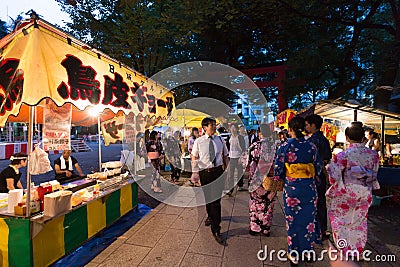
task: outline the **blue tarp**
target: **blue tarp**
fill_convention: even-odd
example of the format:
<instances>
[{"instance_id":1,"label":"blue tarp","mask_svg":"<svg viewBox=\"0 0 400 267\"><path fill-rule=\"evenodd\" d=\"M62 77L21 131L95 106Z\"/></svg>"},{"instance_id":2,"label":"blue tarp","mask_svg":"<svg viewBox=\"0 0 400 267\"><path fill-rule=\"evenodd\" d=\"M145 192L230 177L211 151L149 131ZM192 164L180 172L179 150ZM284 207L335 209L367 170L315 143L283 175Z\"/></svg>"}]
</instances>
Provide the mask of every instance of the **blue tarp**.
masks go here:
<instances>
[{"instance_id":1,"label":"blue tarp","mask_svg":"<svg viewBox=\"0 0 400 267\"><path fill-rule=\"evenodd\" d=\"M130 229L134 225L143 217L151 211L152 209L147 206L142 204L138 204L138 210L135 209L129 212L114 223L99 233L79 247L73 252L69 254L62 258L51 266L56 267L61 266L65 267L66 266L84 266L90 262L94 258L106 248L110 245L120 236Z\"/></svg>"}]
</instances>

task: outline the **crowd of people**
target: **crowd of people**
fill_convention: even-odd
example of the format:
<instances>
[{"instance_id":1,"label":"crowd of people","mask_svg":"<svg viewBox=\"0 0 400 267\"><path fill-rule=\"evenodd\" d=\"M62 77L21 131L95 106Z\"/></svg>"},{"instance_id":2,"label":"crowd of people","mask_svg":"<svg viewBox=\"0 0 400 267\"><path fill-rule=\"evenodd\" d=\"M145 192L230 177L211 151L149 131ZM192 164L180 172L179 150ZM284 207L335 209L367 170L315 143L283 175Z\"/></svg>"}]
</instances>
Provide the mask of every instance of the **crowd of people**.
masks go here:
<instances>
[{"instance_id":1,"label":"crowd of people","mask_svg":"<svg viewBox=\"0 0 400 267\"><path fill-rule=\"evenodd\" d=\"M230 125L230 136L225 140L216 134L216 119L209 117L202 120L202 136L198 128L193 128L187 144L187 150L191 156L191 185L202 187L206 203L207 218L204 225L210 226L213 237L220 245L225 242L221 234L221 197L225 194L232 196L235 191L249 191L249 235L269 235L273 231L272 222L274 205L279 191L283 191L283 198L287 235L288 257L292 266L297 266L300 260L308 261L313 259L295 257L306 251L313 250L316 244L321 244L323 239L331 239L331 245L344 252L353 251L363 252L367 239L367 223L368 209L372 202L372 190L379 189L377 174L379 166L379 157L377 151L381 145L372 131L365 143L365 130L361 122L354 122L344 131L349 148L333 156L329 142L320 130L323 122L321 117L314 114L304 118L297 116L289 121L287 131L274 132L265 124L260 125L258 131L247 132L243 125ZM162 193L160 167L162 157L167 157L171 167L171 182L175 184L180 180L182 151L180 131L176 131L161 139L156 131L151 131L145 146L148 160L152 167L151 188L155 193ZM16 188L22 188L19 169L26 166L28 158L26 154L14 154L9 166L0 173L0 192L7 192ZM66 179L72 176L84 176L78 163L69 151L65 151L55 163L55 174L59 180ZM338 240L346 240L347 247L336 247ZM246 184L242 177L248 172L248 180ZM225 183L213 183L220 178L224 179ZM328 231L329 222L332 230ZM74 174L73 168L79 173Z\"/></svg>"},{"instance_id":2,"label":"crowd of people","mask_svg":"<svg viewBox=\"0 0 400 267\"><path fill-rule=\"evenodd\" d=\"M304 118L296 116L289 121L287 130L282 129L278 132L274 132L266 125L260 125L258 131L247 132L243 125L230 125L230 136L225 140L216 134L216 120L208 117L202 121L202 131L203 135L199 136L199 130L194 128L188 142L188 150L192 158L192 171L191 184L203 187L206 204L207 218L204 225L211 226L211 231L216 241L221 244L225 243L220 233L221 211L221 197L225 194L232 196L234 189L249 192L249 234L271 236L273 211L278 191L282 190L287 232L288 257L292 266L296 266L300 260L310 261L311 259L292 256L301 255L303 251L313 250L316 244L321 244L323 240L330 239L333 247L337 247L336 241L343 239L347 241L347 246L339 249L345 253L350 250L361 253L364 249L367 238L367 221L368 209L372 201L372 190L378 189L377 172L379 165L378 147L380 142L372 132L370 138L366 137L362 123L354 122L346 129L345 133L349 148L334 156L329 142L321 131L323 121L320 116L313 114ZM173 151L179 151L178 155L174 154L168 148L166 153L170 159L174 183L179 177L174 168L180 168L179 162L173 162L182 152L175 145ZM152 180L154 187L159 187L159 168L158 159L151 159L154 168ZM281 181L283 185L281 189L266 187L265 179L276 182ZM226 179L225 187L215 185L212 189L206 186L221 178ZM158 158L163 155L161 141L158 146L150 139L147 148L150 144L159 149ZM243 182L244 173L248 174L248 183ZM178 133L171 136L177 141ZM351 262L344 262L340 264L351 264ZM173 146L164 142L169 148ZM332 230L328 231L329 223ZM220 197L214 198L218 193Z\"/></svg>"}]
</instances>

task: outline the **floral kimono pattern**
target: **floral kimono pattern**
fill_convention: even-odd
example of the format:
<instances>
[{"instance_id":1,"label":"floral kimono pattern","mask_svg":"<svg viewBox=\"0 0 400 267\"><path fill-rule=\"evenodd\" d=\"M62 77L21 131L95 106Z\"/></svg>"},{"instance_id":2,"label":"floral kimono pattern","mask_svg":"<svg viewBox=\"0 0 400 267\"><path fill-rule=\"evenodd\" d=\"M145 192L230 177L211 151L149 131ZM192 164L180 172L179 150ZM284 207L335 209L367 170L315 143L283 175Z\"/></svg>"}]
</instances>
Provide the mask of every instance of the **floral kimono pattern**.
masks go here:
<instances>
[{"instance_id":1,"label":"floral kimono pattern","mask_svg":"<svg viewBox=\"0 0 400 267\"><path fill-rule=\"evenodd\" d=\"M261 232L266 235L270 233L270 228L272 223L273 213L273 209L275 201L276 192L270 192L265 190L262 186L262 181L272 166L274 155L274 151L275 145L273 141L263 139L252 144L249 149L251 156L249 178L249 190L250 194L249 205L250 229L254 232Z\"/></svg>"},{"instance_id":2,"label":"floral kimono pattern","mask_svg":"<svg viewBox=\"0 0 400 267\"><path fill-rule=\"evenodd\" d=\"M161 163L159 158L155 159L151 159L150 161L152 168L151 184L155 187L159 187L161 186L161 182L160 167ZM146 148L147 152L158 152L160 156L164 153L163 148L161 142L152 140L149 140L146 145Z\"/></svg>"},{"instance_id":3,"label":"floral kimono pattern","mask_svg":"<svg viewBox=\"0 0 400 267\"><path fill-rule=\"evenodd\" d=\"M379 158L376 152L359 143L353 143L347 150L335 155L328 168L331 186L327 193L327 197L331 199L328 206L328 215L330 219L332 228L334 241L338 248L346 252L350 250L362 253L366 244L367 238L367 222L368 210L372 202L372 189L379 189L379 184L377 180L377 173L379 166ZM339 245L338 240L341 240Z\"/></svg>"},{"instance_id":4,"label":"floral kimono pattern","mask_svg":"<svg viewBox=\"0 0 400 267\"><path fill-rule=\"evenodd\" d=\"M308 250L312 249L316 243L321 243L321 234L319 225L317 221L317 206L318 196L316 188L315 177L322 172L322 163L318 155L316 146L302 138L293 138L284 143L278 150L275 162L274 179L285 179L283 195L284 201L284 208L286 219L286 227L288 235L287 240L289 253L294 250L301 254L303 250ZM289 177L287 171L287 166L293 165L296 166L311 166L313 172L307 175L302 175L302 172L294 173L297 178Z\"/></svg>"}]
</instances>

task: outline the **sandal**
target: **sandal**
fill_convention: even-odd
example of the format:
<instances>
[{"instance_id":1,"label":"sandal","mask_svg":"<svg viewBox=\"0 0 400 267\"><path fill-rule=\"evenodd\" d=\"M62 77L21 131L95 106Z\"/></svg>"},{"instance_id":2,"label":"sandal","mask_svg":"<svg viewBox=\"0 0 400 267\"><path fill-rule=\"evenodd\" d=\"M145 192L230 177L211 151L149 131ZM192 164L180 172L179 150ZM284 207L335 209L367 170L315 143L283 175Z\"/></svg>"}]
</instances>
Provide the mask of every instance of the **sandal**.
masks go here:
<instances>
[{"instance_id":1,"label":"sandal","mask_svg":"<svg viewBox=\"0 0 400 267\"><path fill-rule=\"evenodd\" d=\"M298 260L293 258L288 254L287 256L291 267L298 267L299 263Z\"/></svg>"},{"instance_id":2,"label":"sandal","mask_svg":"<svg viewBox=\"0 0 400 267\"><path fill-rule=\"evenodd\" d=\"M162 193L163 192L161 188L157 187L154 187L153 190L155 193Z\"/></svg>"},{"instance_id":3,"label":"sandal","mask_svg":"<svg viewBox=\"0 0 400 267\"><path fill-rule=\"evenodd\" d=\"M201 187L201 186L200 182L197 182L193 183L190 179L189 181L189 185L193 187Z\"/></svg>"}]
</instances>

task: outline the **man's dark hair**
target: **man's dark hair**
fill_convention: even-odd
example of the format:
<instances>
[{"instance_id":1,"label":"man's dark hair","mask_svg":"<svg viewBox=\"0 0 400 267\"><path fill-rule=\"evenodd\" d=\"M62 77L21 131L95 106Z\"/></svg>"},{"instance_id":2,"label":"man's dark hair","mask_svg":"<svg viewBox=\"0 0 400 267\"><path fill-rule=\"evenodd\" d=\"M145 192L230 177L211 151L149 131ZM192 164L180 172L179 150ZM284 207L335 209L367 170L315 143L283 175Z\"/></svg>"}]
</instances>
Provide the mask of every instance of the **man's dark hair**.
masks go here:
<instances>
[{"instance_id":1,"label":"man's dark hair","mask_svg":"<svg viewBox=\"0 0 400 267\"><path fill-rule=\"evenodd\" d=\"M349 139L357 142L361 142L365 135L362 123L363 122L352 122L350 126L345 129L345 134Z\"/></svg>"},{"instance_id":2,"label":"man's dark hair","mask_svg":"<svg viewBox=\"0 0 400 267\"><path fill-rule=\"evenodd\" d=\"M207 117L203 119L201 123L202 127L203 128L208 126L209 124L216 123L216 122L215 118L211 117Z\"/></svg>"},{"instance_id":3,"label":"man's dark hair","mask_svg":"<svg viewBox=\"0 0 400 267\"><path fill-rule=\"evenodd\" d=\"M322 117L316 114L313 114L309 115L305 117L305 121L308 122L311 126L311 124L315 124L317 129L320 129L322 127L323 121Z\"/></svg>"}]
</instances>

